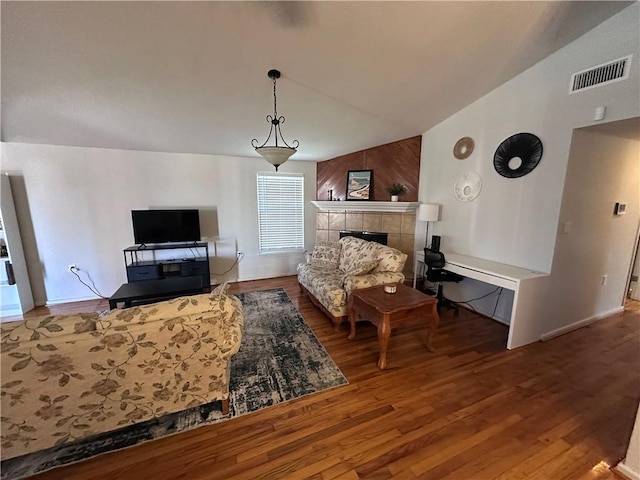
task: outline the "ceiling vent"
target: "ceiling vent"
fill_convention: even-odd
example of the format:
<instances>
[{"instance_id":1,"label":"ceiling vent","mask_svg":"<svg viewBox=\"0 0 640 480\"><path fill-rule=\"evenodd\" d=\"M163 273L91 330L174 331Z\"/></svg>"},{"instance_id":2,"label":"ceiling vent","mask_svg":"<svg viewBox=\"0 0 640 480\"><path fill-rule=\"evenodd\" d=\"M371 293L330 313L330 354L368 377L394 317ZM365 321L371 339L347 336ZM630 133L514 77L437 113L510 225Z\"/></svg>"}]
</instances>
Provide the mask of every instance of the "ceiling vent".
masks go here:
<instances>
[{"instance_id":1,"label":"ceiling vent","mask_svg":"<svg viewBox=\"0 0 640 480\"><path fill-rule=\"evenodd\" d=\"M593 88L598 87L618 81L624 80L629 77L632 55L599 65L573 74L571 80L569 93L571 94Z\"/></svg>"}]
</instances>

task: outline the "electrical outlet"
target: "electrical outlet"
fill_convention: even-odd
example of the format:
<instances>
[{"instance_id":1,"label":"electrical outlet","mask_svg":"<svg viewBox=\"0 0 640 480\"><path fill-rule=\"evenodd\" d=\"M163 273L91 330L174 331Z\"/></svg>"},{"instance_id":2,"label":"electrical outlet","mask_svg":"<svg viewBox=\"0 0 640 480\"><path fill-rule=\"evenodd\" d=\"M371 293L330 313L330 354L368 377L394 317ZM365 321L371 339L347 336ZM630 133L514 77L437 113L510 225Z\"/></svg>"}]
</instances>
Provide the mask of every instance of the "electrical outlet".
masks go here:
<instances>
[{"instance_id":1,"label":"electrical outlet","mask_svg":"<svg viewBox=\"0 0 640 480\"><path fill-rule=\"evenodd\" d=\"M76 264L70 264L67 271L72 272L79 270Z\"/></svg>"}]
</instances>

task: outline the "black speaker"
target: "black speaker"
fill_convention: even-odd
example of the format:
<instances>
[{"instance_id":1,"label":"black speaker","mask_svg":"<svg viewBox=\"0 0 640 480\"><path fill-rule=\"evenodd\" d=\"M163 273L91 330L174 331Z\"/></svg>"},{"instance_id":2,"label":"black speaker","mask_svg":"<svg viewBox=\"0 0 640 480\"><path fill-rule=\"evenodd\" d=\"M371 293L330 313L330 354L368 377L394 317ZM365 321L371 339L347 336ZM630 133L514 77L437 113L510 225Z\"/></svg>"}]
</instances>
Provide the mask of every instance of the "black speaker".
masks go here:
<instances>
[{"instance_id":1,"label":"black speaker","mask_svg":"<svg viewBox=\"0 0 640 480\"><path fill-rule=\"evenodd\" d=\"M431 250L435 252L440 252L440 249L441 237L436 235L433 235L430 250Z\"/></svg>"},{"instance_id":2,"label":"black speaker","mask_svg":"<svg viewBox=\"0 0 640 480\"><path fill-rule=\"evenodd\" d=\"M11 261L5 261L5 268L7 276L7 281L8 285L14 285L16 282L14 273L13 266L10 262Z\"/></svg>"}]
</instances>

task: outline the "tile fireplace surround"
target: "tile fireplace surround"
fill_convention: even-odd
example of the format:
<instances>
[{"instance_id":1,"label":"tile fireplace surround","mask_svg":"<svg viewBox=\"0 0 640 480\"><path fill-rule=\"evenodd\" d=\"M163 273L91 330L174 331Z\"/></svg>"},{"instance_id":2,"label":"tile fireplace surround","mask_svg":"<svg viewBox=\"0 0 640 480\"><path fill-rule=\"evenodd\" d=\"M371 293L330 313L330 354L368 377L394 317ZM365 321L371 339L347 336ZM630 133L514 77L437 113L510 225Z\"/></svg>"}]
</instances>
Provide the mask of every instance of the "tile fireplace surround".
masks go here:
<instances>
[{"instance_id":1,"label":"tile fireplace surround","mask_svg":"<svg viewBox=\"0 0 640 480\"><path fill-rule=\"evenodd\" d=\"M404 270L405 274L411 273L414 253L414 240L417 202L317 202L312 202L319 210L316 215L316 241L339 241L339 230L383 232L388 233L388 245L399 250L408 255Z\"/></svg>"}]
</instances>

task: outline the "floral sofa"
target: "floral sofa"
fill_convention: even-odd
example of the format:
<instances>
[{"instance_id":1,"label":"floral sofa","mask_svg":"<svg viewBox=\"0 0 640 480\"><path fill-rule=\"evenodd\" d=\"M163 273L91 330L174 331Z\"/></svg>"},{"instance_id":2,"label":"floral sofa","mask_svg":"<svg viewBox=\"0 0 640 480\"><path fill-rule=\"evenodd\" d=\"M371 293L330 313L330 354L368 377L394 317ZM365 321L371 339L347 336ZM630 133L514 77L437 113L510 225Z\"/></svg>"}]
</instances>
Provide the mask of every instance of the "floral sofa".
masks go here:
<instances>
[{"instance_id":1,"label":"floral sofa","mask_svg":"<svg viewBox=\"0 0 640 480\"><path fill-rule=\"evenodd\" d=\"M231 356L238 351L242 338L244 319L241 302L235 297L215 292L211 294L195 295L138 307L110 311L101 317L97 314L59 315L39 317L1 325L1 368L2 378L1 401L2 460L116 429L195 406L220 400L224 415L229 411L229 370Z\"/></svg>"},{"instance_id":2,"label":"floral sofa","mask_svg":"<svg viewBox=\"0 0 640 480\"><path fill-rule=\"evenodd\" d=\"M403 282L405 278L402 272L407 255L394 248L350 236L341 238L338 242L318 242L311 253L306 255L306 262L298 265L298 282L302 290L307 293L312 301L333 321L335 331L339 329L341 323L347 320L347 302L349 294L354 290L389 283Z\"/></svg>"}]
</instances>

